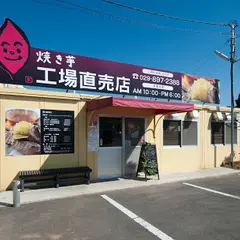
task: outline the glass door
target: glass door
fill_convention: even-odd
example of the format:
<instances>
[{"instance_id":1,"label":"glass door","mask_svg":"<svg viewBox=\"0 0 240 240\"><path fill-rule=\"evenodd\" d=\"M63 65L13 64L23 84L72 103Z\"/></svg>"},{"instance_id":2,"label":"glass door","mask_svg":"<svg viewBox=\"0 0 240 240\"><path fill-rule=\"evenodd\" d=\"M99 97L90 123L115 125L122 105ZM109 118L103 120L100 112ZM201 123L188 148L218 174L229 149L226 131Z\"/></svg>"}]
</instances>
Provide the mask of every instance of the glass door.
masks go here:
<instances>
[{"instance_id":1,"label":"glass door","mask_svg":"<svg viewBox=\"0 0 240 240\"><path fill-rule=\"evenodd\" d=\"M98 179L107 179L121 177L122 173L123 143L122 145L123 140L122 127L122 118L108 117L99 117L99 141L98 164Z\"/></svg>"},{"instance_id":2,"label":"glass door","mask_svg":"<svg viewBox=\"0 0 240 240\"><path fill-rule=\"evenodd\" d=\"M125 118L125 137L124 141L125 153L124 166L125 164L125 171L124 175L128 177L135 177L138 165L141 148L141 143L144 138L145 130L145 119L143 118Z\"/></svg>"}]
</instances>

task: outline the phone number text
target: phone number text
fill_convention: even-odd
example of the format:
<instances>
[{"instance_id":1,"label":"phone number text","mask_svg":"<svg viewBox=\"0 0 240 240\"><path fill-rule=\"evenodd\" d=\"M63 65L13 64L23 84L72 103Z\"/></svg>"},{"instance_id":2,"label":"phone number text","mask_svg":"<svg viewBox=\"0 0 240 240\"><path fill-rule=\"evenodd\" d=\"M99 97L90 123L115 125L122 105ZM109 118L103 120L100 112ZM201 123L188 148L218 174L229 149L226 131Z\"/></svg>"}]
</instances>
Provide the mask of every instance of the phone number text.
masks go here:
<instances>
[{"instance_id":1,"label":"phone number text","mask_svg":"<svg viewBox=\"0 0 240 240\"><path fill-rule=\"evenodd\" d=\"M139 78L140 80L145 81L150 81L156 83L160 83L168 85L174 85L179 86L180 84L180 80L176 79L161 77L156 76L140 75Z\"/></svg>"}]
</instances>

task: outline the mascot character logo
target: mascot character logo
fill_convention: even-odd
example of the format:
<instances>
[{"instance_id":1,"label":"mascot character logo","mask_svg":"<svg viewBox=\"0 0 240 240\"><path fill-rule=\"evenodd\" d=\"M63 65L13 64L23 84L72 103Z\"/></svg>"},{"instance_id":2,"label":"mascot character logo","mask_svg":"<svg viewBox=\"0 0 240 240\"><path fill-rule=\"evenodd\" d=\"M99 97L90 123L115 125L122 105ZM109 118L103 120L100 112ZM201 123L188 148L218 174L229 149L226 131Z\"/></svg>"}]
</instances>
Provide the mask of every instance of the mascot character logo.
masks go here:
<instances>
[{"instance_id":1,"label":"mascot character logo","mask_svg":"<svg viewBox=\"0 0 240 240\"><path fill-rule=\"evenodd\" d=\"M24 32L14 23L9 19L6 19L0 29L0 68L1 68L8 73L11 78L12 79L13 79L15 74L16 74L26 65L29 58L30 52L30 45L28 40Z\"/></svg>"}]
</instances>

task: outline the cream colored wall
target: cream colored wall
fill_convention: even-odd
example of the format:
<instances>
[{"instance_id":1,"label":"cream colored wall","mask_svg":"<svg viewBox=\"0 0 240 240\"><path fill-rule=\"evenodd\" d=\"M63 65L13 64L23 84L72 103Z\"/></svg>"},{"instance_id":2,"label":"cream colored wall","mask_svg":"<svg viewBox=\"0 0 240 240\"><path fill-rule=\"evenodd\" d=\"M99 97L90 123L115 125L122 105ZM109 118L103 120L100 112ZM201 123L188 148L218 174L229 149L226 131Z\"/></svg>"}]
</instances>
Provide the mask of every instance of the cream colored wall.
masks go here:
<instances>
[{"instance_id":1,"label":"cream colored wall","mask_svg":"<svg viewBox=\"0 0 240 240\"><path fill-rule=\"evenodd\" d=\"M204 107L195 105L195 109L199 110L200 116L198 122L198 147L167 148L163 146L163 120L164 116L154 116L153 112L149 110L111 107L90 113L86 113L86 101L91 99L91 96L65 93L50 92L0 88L0 135L2 140L0 144L0 190L5 190L16 177L20 170L54 167L75 166L87 165L93 170L92 179L97 180L98 165L97 160L98 156L97 152L88 152L87 147L87 127L91 119L95 120L101 115L133 117L136 116L146 117L147 121L147 127L145 135L147 142L156 143L160 172L170 172L191 171L206 168L211 168L220 165L225 158L229 156L230 152L230 146L211 146L211 136L210 119L211 111L230 111L230 108L220 108L205 106ZM21 108L33 108L63 110L71 110L75 112L75 154L43 155L38 155L15 157L11 157L5 156L5 110L12 107ZM236 155L236 161L239 161L239 144L235 147ZM185 113L181 113L181 117L185 118ZM238 134L238 143L240 143L240 134Z\"/></svg>"},{"instance_id":2,"label":"cream colored wall","mask_svg":"<svg viewBox=\"0 0 240 240\"><path fill-rule=\"evenodd\" d=\"M156 118L160 121L156 127L156 141L157 145L158 157L160 172L171 172L192 171L206 168L210 168L219 167L226 158L230 156L231 149L230 145L215 146L211 145L211 124L210 120L212 111L219 110L215 107L204 108L197 106L195 107L199 110L198 131L198 147L164 147L163 145L162 126L164 117L162 115ZM240 131L238 131L238 145L235 145L234 149L235 153L235 161L239 161L239 151L240 135ZM220 108L220 111L229 111L229 108ZM183 120L185 113L179 114ZM235 110L239 112L238 108Z\"/></svg>"},{"instance_id":3,"label":"cream colored wall","mask_svg":"<svg viewBox=\"0 0 240 240\"><path fill-rule=\"evenodd\" d=\"M156 116L156 142L158 157L158 165L161 172L173 172L190 171L197 170L201 168L201 139L198 133L198 146L180 147L171 146L163 146L163 121L165 116ZM184 120L186 113L181 113L183 114L179 114L180 118ZM201 121L198 121L198 128L200 133L201 125ZM202 117L200 112L200 118Z\"/></svg>"},{"instance_id":4,"label":"cream colored wall","mask_svg":"<svg viewBox=\"0 0 240 240\"><path fill-rule=\"evenodd\" d=\"M208 124L205 130L206 131L206 135L205 139L206 139L205 143L206 159L205 164L205 168L209 168L218 167L222 164L225 159L226 158L230 157L231 151L231 145L211 145L211 124L210 126L211 111L205 111L205 122L208 123ZM235 157L234 161L239 161L239 150L240 136L240 132L238 129L238 144L236 145L234 145Z\"/></svg>"},{"instance_id":5,"label":"cream colored wall","mask_svg":"<svg viewBox=\"0 0 240 240\"><path fill-rule=\"evenodd\" d=\"M4 139L1 142L1 189L6 189L12 181L13 180L17 177L17 175L20 170L31 169L37 169L40 167L41 161L41 156L39 155L34 156L28 155L30 156L11 157L5 156L5 130L3 126L5 126L5 110L8 108L34 108L38 109L40 107L40 103L35 101L35 99L31 98L29 98L26 102L26 100L20 97L16 97L14 101L9 97L5 96L1 96L1 120L0 118L1 124L0 123L1 129L1 139Z\"/></svg>"},{"instance_id":6,"label":"cream colored wall","mask_svg":"<svg viewBox=\"0 0 240 240\"><path fill-rule=\"evenodd\" d=\"M169 149L163 147L162 154L160 154L159 159L160 172L173 172L192 171L201 169L201 163L200 152L199 147L185 147L181 148Z\"/></svg>"},{"instance_id":7,"label":"cream colored wall","mask_svg":"<svg viewBox=\"0 0 240 240\"><path fill-rule=\"evenodd\" d=\"M109 108L91 113L93 114L88 113L88 121L92 120L96 120L98 115L130 116L146 116L147 120L147 127L145 135L148 142L155 143L157 147L158 163L160 172L173 172L192 171L207 168L212 168L218 166L220 166L225 157L229 156L230 150L230 146L211 146L211 130L210 123L211 111L216 111L217 107L210 107L194 106L199 111L198 128L198 146L172 147L163 147L163 120L165 116L155 116L155 120L151 111L144 111L140 109L131 109ZM92 153L88 152L88 165L93 168L93 179L97 180L97 152ZM235 145L236 157L235 161L239 161L239 147ZM186 113L181 113L180 118L184 120ZM220 111L229 111L229 108L221 108ZM238 134L239 144L240 142L240 134Z\"/></svg>"},{"instance_id":8,"label":"cream colored wall","mask_svg":"<svg viewBox=\"0 0 240 240\"><path fill-rule=\"evenodd\" d=\"M3 140L0 145L1 149L0 154L0 190L4 190L8 188L13 180L17 177L20 170L33 170L43 168L51 168L86 165L87 155L86 148L87 144L86 121L86 116L85 101L81 101L79 96L71 94L67 95L59 93L50 94L40 91L41 92L24 91L23 94L17 94L14 90L10 90L4 93L0 91L0 111L1 115L0 122L0 135ZM17 156L5 156L5 110L8 108L21 108L42 109L65 110L69 110L74 111L75 119L75 151L73 154L41 155Z\"/></svg>"}]
</instances>

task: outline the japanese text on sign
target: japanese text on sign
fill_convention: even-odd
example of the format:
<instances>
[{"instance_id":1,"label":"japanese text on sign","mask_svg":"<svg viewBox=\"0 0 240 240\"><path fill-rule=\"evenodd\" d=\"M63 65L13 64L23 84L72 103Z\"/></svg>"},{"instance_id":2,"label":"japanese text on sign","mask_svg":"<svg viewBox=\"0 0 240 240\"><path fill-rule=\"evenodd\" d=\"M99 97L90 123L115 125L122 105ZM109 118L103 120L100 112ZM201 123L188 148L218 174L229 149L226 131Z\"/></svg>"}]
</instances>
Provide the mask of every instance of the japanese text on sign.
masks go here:
<instances>
[{"instance_id":1,"label":"japanese text on sign","mask_svg":"<svg viewBox=\"0 0 240 240\"><path fill-rule=\"evenodd\" d=\"M127 64L92 58L74 55L39 49L32 48L28 63L24 68L17 76L17 80L14 84L22 84L22 80L25 84L40 87L57 88L78 91L103 93L123 95L144 96L158 98L168 98L181 100L182 94L182 74L173 72L154 69L148 69L139 66Z\"/></svg>"}]
</instances>

